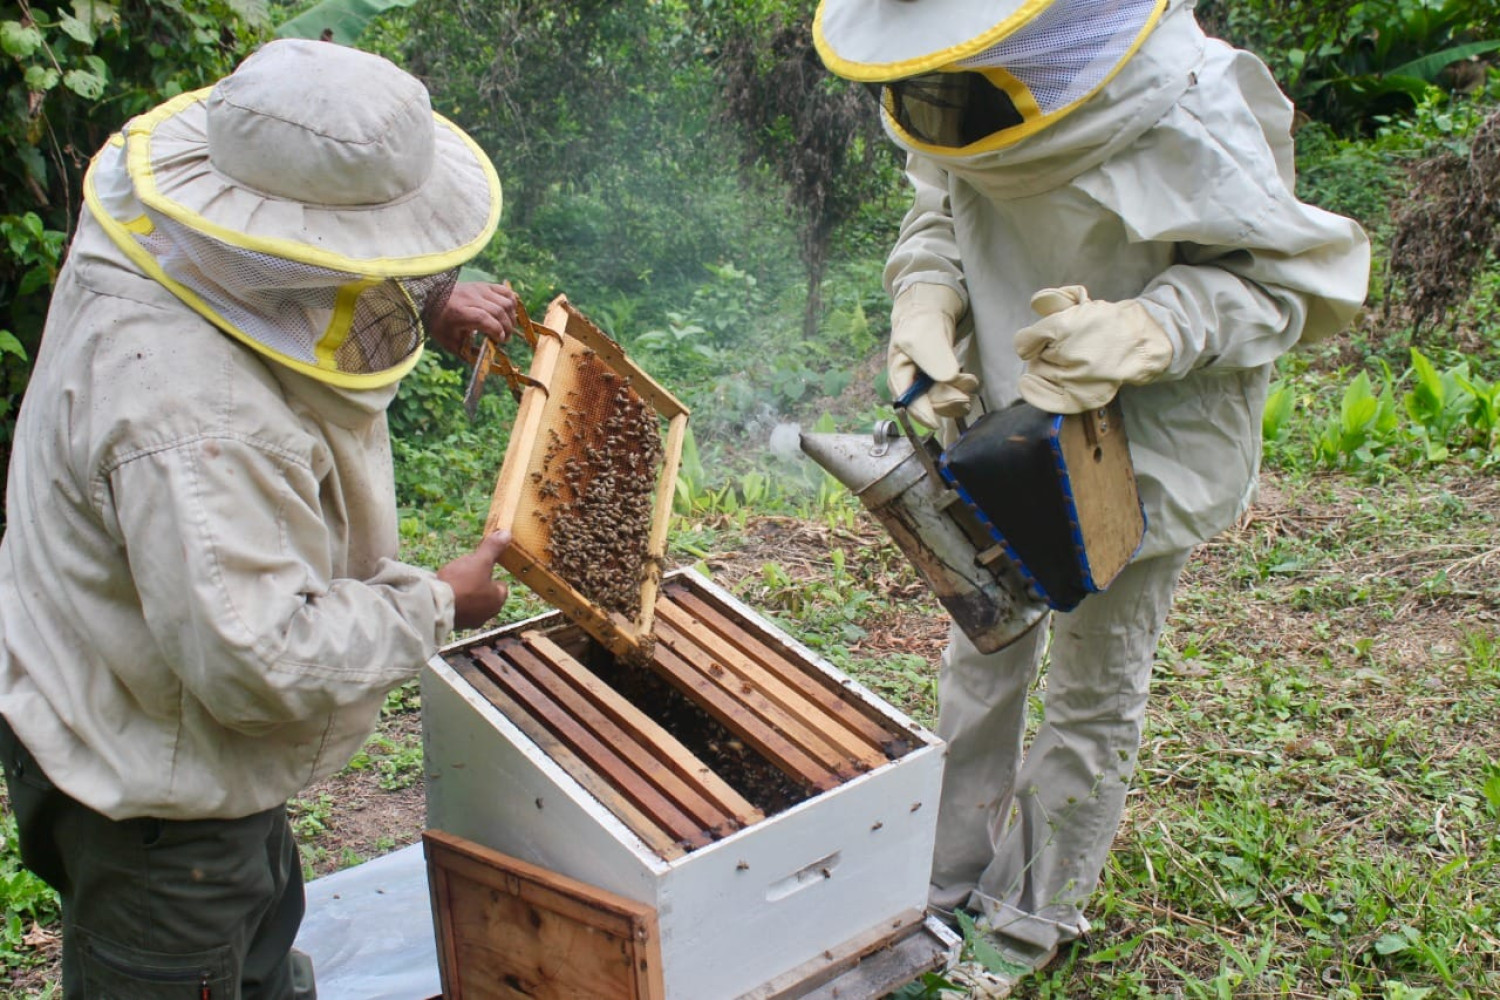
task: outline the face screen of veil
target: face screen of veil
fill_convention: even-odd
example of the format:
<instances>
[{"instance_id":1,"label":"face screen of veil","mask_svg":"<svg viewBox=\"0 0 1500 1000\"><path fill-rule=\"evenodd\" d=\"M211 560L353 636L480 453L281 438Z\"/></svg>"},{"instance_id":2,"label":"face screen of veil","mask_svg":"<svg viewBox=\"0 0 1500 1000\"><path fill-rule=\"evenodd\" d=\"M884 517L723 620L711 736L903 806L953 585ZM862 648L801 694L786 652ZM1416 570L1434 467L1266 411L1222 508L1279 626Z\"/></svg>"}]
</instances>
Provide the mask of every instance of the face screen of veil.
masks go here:
<instances>
[{"instance_id":1,"label":"face screen of veil","mask_svg":"<svg viewBox=\"0 0 1500 1000\"><path fill-rule=\"evenodd\" d=\"M899 126L910 135L923 143L948 147L965 147L981 141L991 135L1021 123L1023 119L1009 96L981 74L970 72L936 72L894 82L887 87L886 107Z\"/></svg>"},{"instance_id":2,"label":"face screen of veil","mask_svg":"<svg viewBox=\"0 0 1500 1000\"><path fill-rule=\"evenodd\" d=\"M1001 146L1052 123L1100 89L1135 50L1160 15L1161 0L1058 0L1010 32L972 55L933 70L884 83L881 102L892 124L917 143L941 148L980 151Z\"/></svg>"}]
</instances>

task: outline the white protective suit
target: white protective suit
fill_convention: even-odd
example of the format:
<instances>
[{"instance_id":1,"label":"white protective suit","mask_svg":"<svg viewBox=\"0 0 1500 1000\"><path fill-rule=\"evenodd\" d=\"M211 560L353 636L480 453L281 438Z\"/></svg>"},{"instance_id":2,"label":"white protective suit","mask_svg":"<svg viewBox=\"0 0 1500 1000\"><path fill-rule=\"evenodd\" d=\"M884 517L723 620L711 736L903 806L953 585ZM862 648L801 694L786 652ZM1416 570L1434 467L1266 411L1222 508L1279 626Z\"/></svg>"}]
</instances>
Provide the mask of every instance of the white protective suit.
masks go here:
<instances>
[{"instance_id":1,"label":"white protective suit","mask_svg":"<svg viewBox=\"0 0 1500 1000\"><path fill-rule=\"evenodd\" d=\"M1013 346L1016 331L1037 321L1028 301L1038 289L1081 284L1094 300L1138 300L1167 333L1173 348L1172 363L1159 381L1119 391L1148 525L1141 553L1106 592L1053 619L1043 726L1023 757L1027 693L1043 653L1045 629L994 655L979 655L956 628L941 668L939 734L950 743L933 876L933 903L944 908L968 905L993 929L1045 950L1081 934L1088 926L1081 909L1095 886L1120 820L1137 753L1155 645L1189 549L1230 525L1252 500L1261 449L1261 418L1273 361L1300 341L1332 334L1351 318L1365 295L1369 264L1368 241L1355 223L1298 202L1293 193L1292 108L1258 59L1202 35L1187 3L1173 2L1134 55L1086 102L1017 142L970 155L941 155L907 140L886 116L887 131L906 149L914 200L889 259L885 283L894 297L919 282L948 286L964 298L972 328L965 368L981 379L980 402L990 410L1015 402L1023 366Z\"/></svg>"},{"instance_id":2,"label":"white protective suit","mask_svg":"<svg viewBox=\"0 0 1500 1000\"><path fill-rule=\"evenodd\" d=\"M86 208L52 299L39 356L18 418L0 556L0 714L56 787L111 820L233 820L278 807L309 783L342 767L369 735L386 691L414 676L454 627L454 589L431 572L397 562L398 530L385 408L422 351L423 314L495 232L500 210L499 180L488 159L463 132L432 113L423 84L378 56L320 42L285 39L266 44L214 87L182 94L128 122L95 156L84 182Z\"/></svg>"},{"instance_id":3,"label":"white protective suit","mask_svg":"<svg viewBox=\"0 0 1500 1000\"><path fill-rule=\"evenodd\" d=\"M53 298L37 364L19 416L12 460L6 531L0 552L0 711L58 788L110 818L232 819L280 805L310 782L342 767L372 731L385 691L414 676L453 628L453 591L430 572L394 561L398 536L385 410L397 387L339 389L275 363L227 336L135 268L86 211Z\"/></svg>"}]
</instances>

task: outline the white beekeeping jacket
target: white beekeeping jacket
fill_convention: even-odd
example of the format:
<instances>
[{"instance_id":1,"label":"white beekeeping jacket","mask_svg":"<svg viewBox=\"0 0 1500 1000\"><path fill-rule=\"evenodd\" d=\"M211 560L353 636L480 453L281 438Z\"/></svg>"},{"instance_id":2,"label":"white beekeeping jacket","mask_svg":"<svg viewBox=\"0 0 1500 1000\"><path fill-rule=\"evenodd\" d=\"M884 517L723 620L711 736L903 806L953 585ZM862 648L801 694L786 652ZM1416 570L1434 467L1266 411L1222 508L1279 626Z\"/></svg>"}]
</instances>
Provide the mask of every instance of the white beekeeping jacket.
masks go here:
<instances>
[{"instance_id":1,"label":"white beekeeping jacket","mask_svg":"<svg viewBox=\"0 0 1500 1000\"><path fill-rule=\"evenodd\" d=\"M886 116L890 136L906 149L915 198L887 264L886 285L894 296L916 282L954 287L970 306L967 367L982 379L982 402L993 409L1015 402L1023 365L1012 347L1015 331L1036 321L1028 300L1040 288L1083 284L1094 299L1138 298L1168 333L1176 356L1164 380L1120 391L1149 525L1142 557L1190 547L1230 525L1251 501L1261 448L1260 421L1273 361L1300 341L1328 335L1349 321L1364 299L1369 273L1369 243L1357 223L1299 202L1293 193L1292 107L1258 59L1203 35L1186 5L1172 5L1137 50L1091 98L1015 143L990 143L984 151L943 153L911 139Z\"/></svg>"},{"instance_id":2,"label":"white beekeeping jacket","mask_svg":"<svg viewBox=\"0 0 1500 1000\"><path fill-rule=\"evenodd\" d=\"M279 805L310 782L341 768L372 731L386 691L414 675L453 629L453 591L429 571L397 562L398 529L385 410L397 387L344 390L268 361L198 316L161 285L140 273L86 212L54 295L36 368L18 419L0 561L0 711L57 787L110 818L236 818Z\"/></svg>"}]
</instances>

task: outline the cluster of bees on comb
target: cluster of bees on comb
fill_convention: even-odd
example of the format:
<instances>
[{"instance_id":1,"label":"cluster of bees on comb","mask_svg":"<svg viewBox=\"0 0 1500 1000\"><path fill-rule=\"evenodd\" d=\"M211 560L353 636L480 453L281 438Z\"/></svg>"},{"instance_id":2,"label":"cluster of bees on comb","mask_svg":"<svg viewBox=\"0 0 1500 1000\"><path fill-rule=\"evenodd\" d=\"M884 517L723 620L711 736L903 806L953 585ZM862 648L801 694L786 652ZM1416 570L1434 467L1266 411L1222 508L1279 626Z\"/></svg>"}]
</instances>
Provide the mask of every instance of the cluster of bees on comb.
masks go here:
<instances>
[{"instance_id":1,"label":"cluster of bees on comb","mask_svg":"<svg viewBox=\"0 0 1500 1000\"><path fill-rule=\"evenodd\" d=\"M640 593L648 563L658 470L664 452L657 415L631 386L630 381L602 363L594 351L586 349L579 353L579 390L570 391L560 409L566 418L549 429L543 470L531 476L549 525L546 555L550 568L595 604L635 621L640 613Z\"/></svg>"}]
</instances>

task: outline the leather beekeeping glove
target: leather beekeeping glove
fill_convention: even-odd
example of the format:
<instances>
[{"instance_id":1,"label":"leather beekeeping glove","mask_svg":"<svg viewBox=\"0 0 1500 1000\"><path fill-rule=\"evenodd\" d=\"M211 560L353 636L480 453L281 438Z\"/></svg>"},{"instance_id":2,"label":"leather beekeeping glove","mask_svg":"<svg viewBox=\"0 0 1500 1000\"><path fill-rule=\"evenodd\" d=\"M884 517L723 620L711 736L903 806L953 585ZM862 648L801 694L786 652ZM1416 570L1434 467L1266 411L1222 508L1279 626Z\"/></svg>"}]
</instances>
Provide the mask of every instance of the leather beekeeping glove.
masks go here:
<instances>
[{"instance_id":1,"label":"leather beekeeping glove","mask_svg":"<svg viewBox=\"0 0 1500 1000\"><path fill-rule=\"evenodd\" d=\"M962 371L955 351L957 323L965 307L957 292L945 285L920 283L909 287L896 298L891 315L891 335L888 353L888 378L892 396L898 400L914 385L920 373L925 373L934 383L926 392L906 405L911 418L930 428L937 428L940 417L957 418L967 414L973 395L979 388L978 377Z\"/></svg>"},{"instance_id":2,"label":"leather beekeeping glove","mask_svg":"<svg viewBox=\"0 0 1500 1000\"><path fill-rule=\"evenodd\" d=\"M1151 382L1168 369L1175 353L1166 333L1137 300L1115 302L1090 300L1083 286L1074 286L1042 289L1032 296L1031 306L1043 319L1017 332L1014 342L1017 353L1027 364L1018 389L1026 401L1047 412L1063 414L1084 412L1105 406L1124 384L1138 385Z\"/></svg>"}]
</instances>

